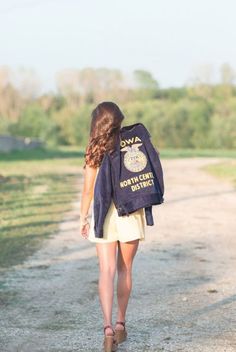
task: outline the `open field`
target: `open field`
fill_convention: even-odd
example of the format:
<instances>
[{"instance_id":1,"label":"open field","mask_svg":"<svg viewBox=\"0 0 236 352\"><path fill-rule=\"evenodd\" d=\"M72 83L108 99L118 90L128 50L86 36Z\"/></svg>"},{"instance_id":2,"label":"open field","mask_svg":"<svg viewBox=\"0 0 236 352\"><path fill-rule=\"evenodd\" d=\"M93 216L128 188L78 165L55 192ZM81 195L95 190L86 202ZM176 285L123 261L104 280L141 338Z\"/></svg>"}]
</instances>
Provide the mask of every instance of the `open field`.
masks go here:
<instances>
[{"instance_id":1,"label":"open field","mask_svg":"<svg viewBox=\"0 0 236 352\"><path fill-rule=\"evenodd\" d=\"M42 149L23 151L18 151L7 154L0 154L0 263L0 267L5 268L20 263L40 247L42 240L52 235L57 230L64 213L70 210L73 202L77 195L77 186L81 175L83 160L83 149L74 147L62 147L57 149ZM229 157L222 162L204 167L208 171L235 182L236 178L236 174L235 159L236 151L184 150L161 150L161 159L177 158L182 157L196 157L200 155L205 157L214 156L224 156Z\"/></svg>"}]
</instances>

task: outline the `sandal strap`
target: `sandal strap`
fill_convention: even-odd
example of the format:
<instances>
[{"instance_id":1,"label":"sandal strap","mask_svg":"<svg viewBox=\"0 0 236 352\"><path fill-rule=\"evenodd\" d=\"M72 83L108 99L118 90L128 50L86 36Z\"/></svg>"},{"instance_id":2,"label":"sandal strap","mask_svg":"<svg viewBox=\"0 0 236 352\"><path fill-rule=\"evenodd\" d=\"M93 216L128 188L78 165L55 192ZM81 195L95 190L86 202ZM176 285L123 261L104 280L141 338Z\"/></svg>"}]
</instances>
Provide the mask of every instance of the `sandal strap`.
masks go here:
<instances>
[{"instance_id":1,"label":"sandal strap","mask_svg":"<svg viewBox=\"0 0 236 352\"><path fill-rule=\"evenodd\" d=\"M126 322L124 321L116 321L116 324L120 324L124 326L125 327Z\"/></svg>"},{"instance_id":2,"label":"sandal strap","mask_svg":"<svg viewBox=\"0 0 236 352\"><path fill-rule=\"evenodd\" d=\"M111 328L113 332L113 336L114 334L114 330L112 326L113 325L107 325L103 327L104 332L105 334L105 331L107 328Z\"/></svg>"}]
</instances>

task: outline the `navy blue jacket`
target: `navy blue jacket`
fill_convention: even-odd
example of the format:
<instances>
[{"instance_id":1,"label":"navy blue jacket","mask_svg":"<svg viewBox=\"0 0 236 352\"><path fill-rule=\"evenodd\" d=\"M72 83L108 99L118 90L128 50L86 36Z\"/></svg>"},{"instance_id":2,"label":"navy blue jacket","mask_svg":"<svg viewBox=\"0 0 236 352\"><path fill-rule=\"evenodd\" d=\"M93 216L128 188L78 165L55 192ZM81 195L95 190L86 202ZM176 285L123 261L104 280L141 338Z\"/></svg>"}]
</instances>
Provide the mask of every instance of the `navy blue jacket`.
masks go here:
<instances>
[{"instance_id":1,"label":"navy blue jacket","mask_svg":"<svg viewBox=\"0 0 236 352\"><path fill-rule=\"evenodd\" d=\"M150 134L142 123L138 123L128 126L122 127L118 136L115 150L111 153L105 153L97 175L94 191L94 227L95 237L103 238L103 226L106 215L113 199L119 217L120 216L127 215L141 208L145 208L146 225L154 225L152 213L152 205L164 203L164 188L163 171L159 157L159 153L153 145L150 138Z\"/></svg>"}]
</instances>

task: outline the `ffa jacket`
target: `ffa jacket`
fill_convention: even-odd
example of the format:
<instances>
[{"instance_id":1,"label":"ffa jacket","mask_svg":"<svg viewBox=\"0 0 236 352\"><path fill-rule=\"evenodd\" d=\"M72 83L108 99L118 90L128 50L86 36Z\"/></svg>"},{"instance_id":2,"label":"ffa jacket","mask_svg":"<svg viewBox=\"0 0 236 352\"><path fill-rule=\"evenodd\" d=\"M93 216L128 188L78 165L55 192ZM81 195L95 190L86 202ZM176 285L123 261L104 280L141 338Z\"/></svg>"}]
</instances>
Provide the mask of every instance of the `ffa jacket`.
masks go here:
<instances>
[{"instance_id":1,"label":"ffa jacket","mask_svg":"<svg viewBox=\"0 0 236 352\"><path fill-rule=\"evenodd\" d=\"M93 206L94 218L94 227L95 237L103 238L103 227L104 221L112 200L113 200L117 210L118 216L128 215L133 212L141 208L145 208L146 224L150 226L154 224L152 213L152 205L160 204L164 202L164 188L163 171L159 157L159 153L154 147L150 139L151 135L142 123L138 123L121 128L116 145L116 149L111 154L107 153L104 156L97 175L94 191L94 202Z\"/></svg>"}]
</instances>

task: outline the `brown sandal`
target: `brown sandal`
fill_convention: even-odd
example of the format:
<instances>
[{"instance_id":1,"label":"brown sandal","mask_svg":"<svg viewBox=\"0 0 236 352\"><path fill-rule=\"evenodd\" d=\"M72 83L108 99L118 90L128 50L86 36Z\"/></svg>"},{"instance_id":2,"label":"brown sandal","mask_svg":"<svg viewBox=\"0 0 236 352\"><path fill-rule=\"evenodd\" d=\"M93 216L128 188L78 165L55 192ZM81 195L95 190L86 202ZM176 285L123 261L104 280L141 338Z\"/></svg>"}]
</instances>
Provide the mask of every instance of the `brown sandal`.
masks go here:
<instances>
[{"instance_id":1,"label":"brown sandal","mask_svg":"<svg viewBox=\"0 0 236 352\"><path fill-rule=\"evenodd\" d=\"M121 321L117 321L116 324L120 324L123 325L124 329L120 330L122 329L115 329L115 338L117 342L117 343L121 343L127 339L127 331L125 326L125 322Z\"/></svg>"},{"instance_id":2,"label":"brown sandal","mask_svg":"<svg viewBox=\"0 0 236 352\"><path fill-rule=\"evenodd\" d=\"M115 332L112 326L111 325L107 325L103 327L104 333L104 343L103 341L104 352L113 352L117 350L118 343L117 342L115 336ZM105 335L105 331L107 328L111 328L113 332L110 334Z\"/></svg>"}]
</instances>

